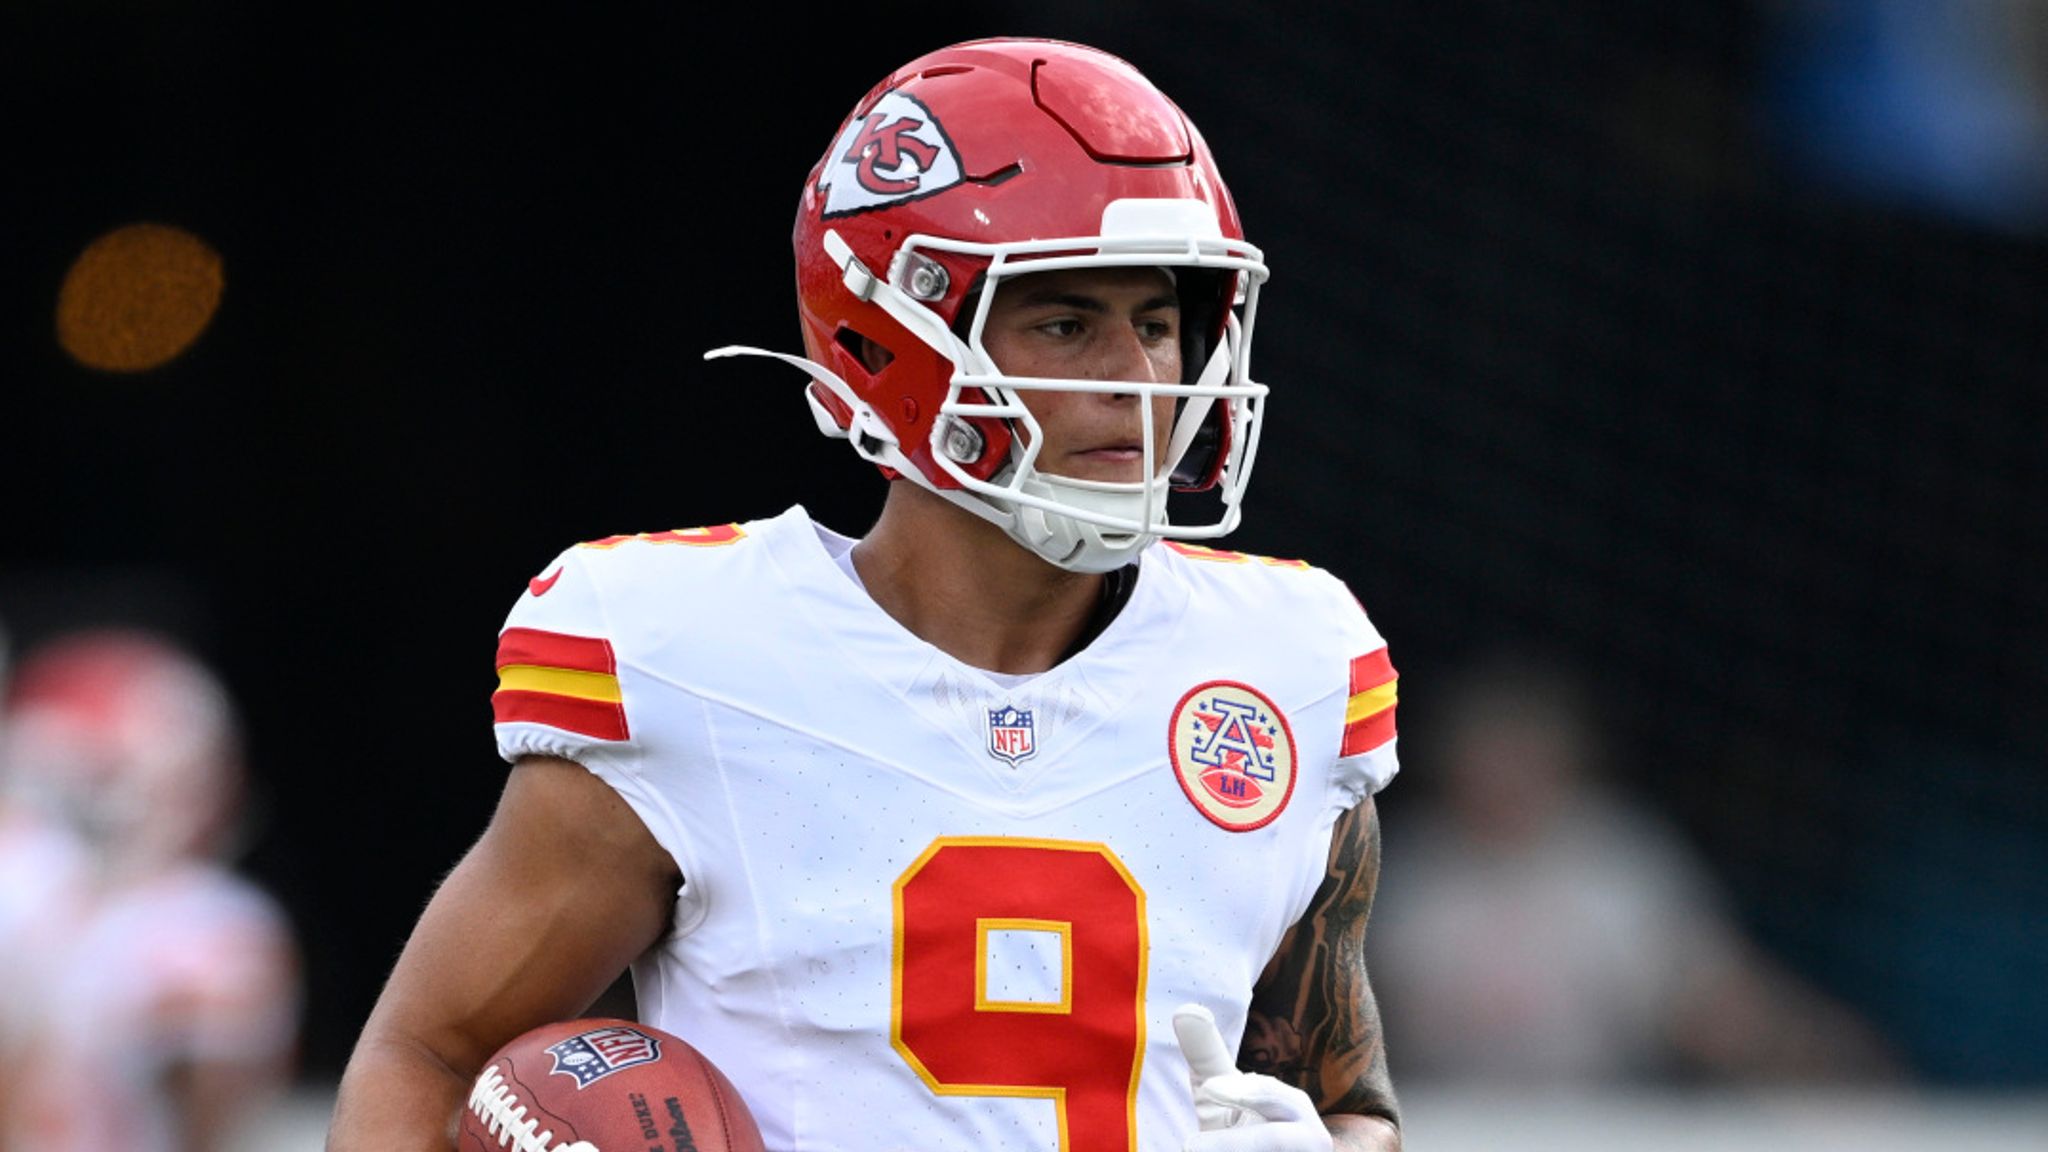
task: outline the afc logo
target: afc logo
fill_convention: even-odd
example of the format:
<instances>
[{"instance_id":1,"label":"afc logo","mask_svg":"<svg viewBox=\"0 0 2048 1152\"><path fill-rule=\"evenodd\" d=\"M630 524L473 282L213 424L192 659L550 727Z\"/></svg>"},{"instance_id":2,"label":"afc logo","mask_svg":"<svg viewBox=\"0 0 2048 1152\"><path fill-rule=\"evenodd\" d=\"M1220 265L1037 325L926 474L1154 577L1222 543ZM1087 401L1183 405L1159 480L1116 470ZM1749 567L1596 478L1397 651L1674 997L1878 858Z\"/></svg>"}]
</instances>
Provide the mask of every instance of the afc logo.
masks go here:
<instances>
[{"instance_id":1,"label":"afc logo","mask_svg":"<svg viewBox=\"0 0 2048 1152\"><path fill-rule=\"evenodd\" d=\"M1252 784L1271 781L1275 779L1273 727L1272 716L1257 707L1221 694L1195 704L1192 748L1188 751L1191 760L1205 768L1229 768L1239 774L1223 788L1228 797L1245 800Z\"/></svg>"},{"instance_id":2,"label":"afc logo","mask_svg":"<svg viewBox=\"0 0 2048 1152\"><path fill-rule=\"evenodd\" d=\"M821 173L818 184L825 195L822 217L829 218L877 208L942 191L962 182L962 169L957 152L941 125L922 104L907 95L894 91L885 94L865 113L847 122Z\"/></svg>"},{"instance_id":3,"label":"afc logo","mask_svg":"<svg viewBox=\"0 0 2048 1152\"><path fill-rule=\"evenodd\" d=\"M1269 698L1250 686L1230 681L1212 681L1197 686L1182 697L1170 720L1169 747L1176 774L1185 795L1208 820L1227 830L1241 832L1262 827L1277 817L1291 795L1295 779L1294 742L1285 716Z\"/></svg>"}]
</instances>

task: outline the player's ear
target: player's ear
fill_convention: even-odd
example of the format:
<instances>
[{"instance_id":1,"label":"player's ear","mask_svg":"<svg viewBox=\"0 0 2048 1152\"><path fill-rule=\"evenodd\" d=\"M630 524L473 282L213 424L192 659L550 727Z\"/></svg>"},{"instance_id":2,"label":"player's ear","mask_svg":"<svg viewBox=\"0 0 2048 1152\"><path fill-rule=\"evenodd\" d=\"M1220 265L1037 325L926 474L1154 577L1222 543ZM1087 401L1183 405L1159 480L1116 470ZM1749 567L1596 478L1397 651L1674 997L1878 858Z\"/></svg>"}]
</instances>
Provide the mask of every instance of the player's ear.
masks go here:
<instances>
[{"instance_id":1,"label":"player's ear","mask_svg":"<svg viewBox=\"0 0 2048 1152\"><path fill-rule=\"evenodd\" d=\"M878 374L892 362L895 356L889 348L854 328L850 326L841 326L832 337L839 349L856 362L871 376Z\"/></svg>"},{"instance_id":2,"label":"player's ear","mask_svg":"<svg viewBox=\"0 0 2048 1152\"><path fill-rule=\"evenodd\" d=\"M879 374L894 358L893 353L879 343L865 336L857 336L857 351L859 358L870 374Z\"/></svg>"}]
</instances>

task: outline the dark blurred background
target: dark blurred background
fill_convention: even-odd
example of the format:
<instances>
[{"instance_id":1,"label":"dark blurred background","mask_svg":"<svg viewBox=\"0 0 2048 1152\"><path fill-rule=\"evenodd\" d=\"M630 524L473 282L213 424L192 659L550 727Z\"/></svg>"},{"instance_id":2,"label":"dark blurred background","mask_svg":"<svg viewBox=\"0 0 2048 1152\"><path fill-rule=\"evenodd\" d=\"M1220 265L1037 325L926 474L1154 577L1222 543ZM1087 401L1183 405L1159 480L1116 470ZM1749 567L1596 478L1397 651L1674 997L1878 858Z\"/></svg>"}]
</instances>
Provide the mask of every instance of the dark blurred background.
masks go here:
<instances>
[{"instance_id":1,"label":"dark blurred background","mask_svg":"<svg viewBox=\"0 0 2048 1152\"><path fill-rule=\"evenodd\" d=\"M795 374L765 363L699 360L728 341L796 350L788 234L801 180L850 104L897 62L955 39L998 32L1075 37L1126 55L1175 96L1206 134L1273 272L1254 355L1274 401L1238 549L1310 559L1348 580L1391 641L1402 679L1404 774L1384 796L1388 888L1401 884L1402 813L1431 799L1437 683L1502 643L1540 650L1581 670L1602 705L1614 782L1674 825L1762 948L1869 1020L1931 1084L2038 1088L2048 1083L2048 682L2048 6L2031 0L1383 0L1379 3L894 4L716 13L691 5L596 4L547 8L16 0L1 6L0 422L11 484L0 535L0 617L20 649L73 624L115 618L172 630L220 667L247 712L257 787L244 868L287 902L310 957L305 1077L331 1080L419 908L488 816L502 772L489 733L495 631L525 580L576 539L769 515L794 502L858 534L882 492L873 471L812 431ZM138 221L182 228L219 253L226 287L211 322L183 354L141 372L90 368L58 344L59 285L93 239Z\"/></svg>"}]
</instances>

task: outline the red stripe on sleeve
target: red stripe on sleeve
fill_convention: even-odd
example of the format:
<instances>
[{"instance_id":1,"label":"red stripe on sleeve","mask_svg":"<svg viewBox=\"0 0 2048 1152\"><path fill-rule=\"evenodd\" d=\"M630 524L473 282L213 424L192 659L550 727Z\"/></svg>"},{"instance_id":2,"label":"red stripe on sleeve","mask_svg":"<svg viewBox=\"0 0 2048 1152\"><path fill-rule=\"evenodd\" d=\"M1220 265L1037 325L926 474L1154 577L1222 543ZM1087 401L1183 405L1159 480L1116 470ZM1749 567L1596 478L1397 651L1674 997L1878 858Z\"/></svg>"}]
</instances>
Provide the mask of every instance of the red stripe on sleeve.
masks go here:
<instances>
[{"instance_id":1,"label":"red stripe on sleeve","mask_svg":"<svg viewBox=\"0 0 2048 1152\"><path fill-rule=\"evenodd\" d=\"M1389 707L1351 723L1346 726L1340 750L1340 756L1351 756L1370 751L1386 743L1396 735L1395 706Z\"/></svg>"},{"instance_id":2,"label":"red stripe on sleeve","mask_svg":"<svg viewBox=\"0 0 2048 1152\"><path fill-rule=\"evenodd\" d=\"M1349 694L1354 695L1385 683L1396 677L1396 672L1391 664L1388 651L1385 647L1353 659L1350 663L1350 675Z\"/></svg>"},{"instance_id":3,"label":"red stripe on sleeve","mask_svg":"<svg viewBox=\"0 0 2048 1152\"><path fill-rule=\"evenodd\" d=\"M616 674L616 664L612 645L603 638L577 636L528 628L507 628L501 633L495 667L501 668L512 665L529 665L610 674Z\"/></svg>"},{"instance_id":4,"label":"red stripe on sleeve","mask_svg":"<svg viewBox=\"0 0 2048 1152\"><path fill-rule=\"evenodd\" d=\"M493 718L497 723L520 722L538 723L602 740L621 741L630 738L624 705L615 702L597 701L522 690L499 690L492 695Z\"/></svg>"}]
</instances>

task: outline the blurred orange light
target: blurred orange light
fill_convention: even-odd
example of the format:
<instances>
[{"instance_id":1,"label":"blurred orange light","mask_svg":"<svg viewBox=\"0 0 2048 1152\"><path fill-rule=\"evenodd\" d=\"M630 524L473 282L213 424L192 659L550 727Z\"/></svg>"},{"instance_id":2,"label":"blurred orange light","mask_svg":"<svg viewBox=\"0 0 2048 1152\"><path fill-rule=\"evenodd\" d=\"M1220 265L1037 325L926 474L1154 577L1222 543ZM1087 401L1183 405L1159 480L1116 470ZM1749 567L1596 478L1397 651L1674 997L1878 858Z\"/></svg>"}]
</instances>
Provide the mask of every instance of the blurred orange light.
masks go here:
<instances>
[{"instance_id":1,"label":"blurred orange light","mask_svg":"<svg viewBox=\"0 0 2048 1152\"><path fill-rule=\"evenodd\" d=\"M56 334L65 351L85 366L109 372L138 372L156 368L184 352L203 333L217 311L224 285L222 259L207 243L180 228L154 223L136 223L110 231L89 244L69 268L57 297Z\"/></svg>"}]
</instances>

